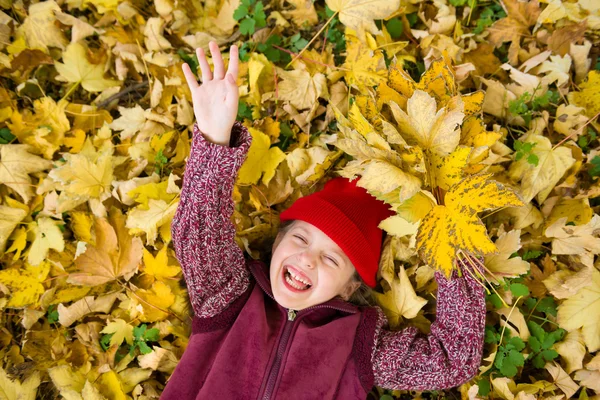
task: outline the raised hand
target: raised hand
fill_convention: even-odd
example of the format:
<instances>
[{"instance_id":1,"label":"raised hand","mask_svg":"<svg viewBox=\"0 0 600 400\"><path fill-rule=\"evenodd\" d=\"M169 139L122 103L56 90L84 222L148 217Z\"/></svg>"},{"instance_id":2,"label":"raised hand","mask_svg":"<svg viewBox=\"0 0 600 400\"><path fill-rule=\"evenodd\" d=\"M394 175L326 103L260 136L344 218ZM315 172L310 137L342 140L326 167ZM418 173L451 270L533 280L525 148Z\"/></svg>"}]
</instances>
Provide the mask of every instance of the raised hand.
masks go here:
<instances>
[{"instance_id":1,"label":"raised hand","mask_svg":"<svg viewBox=\"0 0 600 400\"><path fill-rule=\"evenodd\" d=\"M239 93L236 82L238 75L238 49L235 44L230 47L230 58L227 73L225 73L223 60L217 44L212 40L209 45L214 66L214 74L211 70L202 48L197 48L196 52L202 74L201 79L203 83L199 85L188 64L184 63L182 68L192 95L194 113L198 127L205 138L211 142L220 145L229 146L231 130L237 116Z\"/></svg>"}]
</instances>

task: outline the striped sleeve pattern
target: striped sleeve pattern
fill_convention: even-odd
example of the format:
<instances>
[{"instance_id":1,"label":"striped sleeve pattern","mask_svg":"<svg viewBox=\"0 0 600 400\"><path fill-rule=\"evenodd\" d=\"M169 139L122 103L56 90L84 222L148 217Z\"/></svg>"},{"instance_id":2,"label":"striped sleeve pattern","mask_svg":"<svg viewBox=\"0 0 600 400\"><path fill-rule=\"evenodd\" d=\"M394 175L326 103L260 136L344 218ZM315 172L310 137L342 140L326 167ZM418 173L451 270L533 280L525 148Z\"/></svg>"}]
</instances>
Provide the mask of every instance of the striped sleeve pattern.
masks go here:
<instances>
[{"instance_id":1,"label":"striped sleeve pattern","mask_svg":"<svg viewBox=\"0 0 600 400\"><path fill-rule=\"evenodd\" d=\"M457 271L453 271L451 279L447 279L441 271L435 271L435 278L438 284L438 290L436 310L436 320L431 326L429 335L423 335L416 327L411 326L399 331L386 330L387 319L381 309L377 306L378 314L375 335L375 344L372 355L372 362L374 374L374 385L393 390L438 390L454 387L469 381L477 374L481 361L483 348L486 307L485 302L485 292L482 286L464 269L469 267L471 272L476 268L480 271L480 267L471 267L463 266L463 277L458 277Z\"/></svg>"},{"instance_id":2,"label":"striped sleeve pattern","mask_svg":"<svg viewBox=\"0 0 600 400\"><path fill-rule=\"evenodd\" d=\"M220 313L246 290L250 283L250 274L246 267L243 252L235 241L235 225L231 222L234 206L232 194L238 170L246 158L252 139L246 127L237 120L232 127L230 147L218 145L207 141L200 132L196 122L193 127L193 136L191 150L186 164L179 204L171 225L171 230L176 256L181 266L194 312L197 317L211 317Z\"/></svg>"}]
</instances>

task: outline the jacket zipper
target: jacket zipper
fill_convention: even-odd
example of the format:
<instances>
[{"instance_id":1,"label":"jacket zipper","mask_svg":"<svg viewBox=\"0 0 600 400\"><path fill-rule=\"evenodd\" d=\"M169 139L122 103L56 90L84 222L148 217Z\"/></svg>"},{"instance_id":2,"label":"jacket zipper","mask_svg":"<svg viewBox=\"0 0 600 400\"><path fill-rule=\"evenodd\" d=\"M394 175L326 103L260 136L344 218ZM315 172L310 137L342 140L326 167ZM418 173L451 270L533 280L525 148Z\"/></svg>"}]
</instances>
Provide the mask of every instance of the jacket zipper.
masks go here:
<instances>
[{"instance_id":1,"label":"jacket zipper","mask_svg":"<svg viewBox=\"0 0 600 400\"><path fill-rule=\"evenodd\" d=\"M292 309L288 309L288 316L281 339L278 345L277 353L273 365L267 378L267 383L262 400L270 400L273 392L276 378L277 378L280 367L284 349L285 349L289 340L291 329L295 322L297 315L303 315L306 310L321 308L330 308L348 312L349 309L342 307L335 307L328 305L316 305L297 311ZM257 279L257 282L266 294L274 300L274 298Z\"/></svg>"}]
</instances>

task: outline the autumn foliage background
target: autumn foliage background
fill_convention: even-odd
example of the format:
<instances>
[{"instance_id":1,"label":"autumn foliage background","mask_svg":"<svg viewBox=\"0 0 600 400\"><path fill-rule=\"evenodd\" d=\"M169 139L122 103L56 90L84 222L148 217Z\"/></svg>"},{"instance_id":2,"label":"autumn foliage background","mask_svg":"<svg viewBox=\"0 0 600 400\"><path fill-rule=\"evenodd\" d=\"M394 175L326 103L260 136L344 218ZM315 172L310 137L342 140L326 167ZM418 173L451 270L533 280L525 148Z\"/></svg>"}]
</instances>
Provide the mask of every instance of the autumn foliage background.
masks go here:
<instances>
[{"instance_id":1,"label":"autumn foliage background","mask_svg":"<svg viewBox=\"0 0 600 400\"><path fill-rule=\"evenodd\" d=\"M488 306L484 358L478 377L446 393L465 398L537 399L600 398L600 273L596 256L600 251L599 119L600 107L600 3L594 0L562 1L397 0L159 1L82 0L31 2L0 0L0 329L0 398L156 399L187 346L192 310L171 242L170 224L176 209L194 121L191 98L181 67L184 61L197 68L194 49L214 40L226 51L234 43L240 47L240 117L254 138L234 191L237 242L252 258L266 258L278 225L278 214L300 196L316 191L335 172L360 179L359 184L398 212L380 225L387 231L375 301L385 310L393 330L416 324L426 334L435 315L435 268L450 273L457 258L484 261ZM408 393L374 388L369 398L438 397L444 392Z\"/></svg>"}]
</instances>

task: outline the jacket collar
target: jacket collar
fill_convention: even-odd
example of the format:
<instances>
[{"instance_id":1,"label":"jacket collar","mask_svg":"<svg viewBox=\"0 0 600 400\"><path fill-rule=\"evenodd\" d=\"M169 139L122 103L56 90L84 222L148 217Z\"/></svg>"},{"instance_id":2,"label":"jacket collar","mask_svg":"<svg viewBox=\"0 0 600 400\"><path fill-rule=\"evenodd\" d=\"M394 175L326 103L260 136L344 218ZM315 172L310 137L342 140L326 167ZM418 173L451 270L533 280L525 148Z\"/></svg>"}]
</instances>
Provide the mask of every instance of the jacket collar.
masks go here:
<instances>
[{"instance_id":1,"label":"jacket collar","mask_svg":"<svg viewBox=\"0 0 600 400\"><path fill-rule=\"evenodd\" d=\"M270 279L269 268L265 263L260 260L249 260L248 263L250 270L259 285L268 296L276 302L273 295ZM351 314L360 312L358 307L344 300L341 297L337 296L328 301L299 311L300 313L304 314L312 309L326 308L339 310ZM287 313L287 309L278 304L281 309Z\"/></svg>"}]
</instances>

